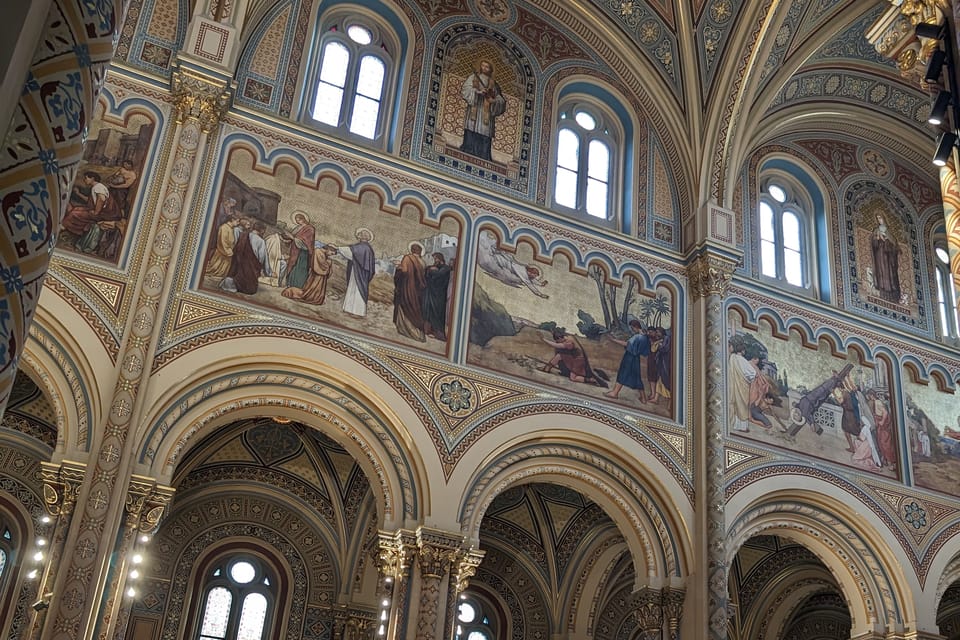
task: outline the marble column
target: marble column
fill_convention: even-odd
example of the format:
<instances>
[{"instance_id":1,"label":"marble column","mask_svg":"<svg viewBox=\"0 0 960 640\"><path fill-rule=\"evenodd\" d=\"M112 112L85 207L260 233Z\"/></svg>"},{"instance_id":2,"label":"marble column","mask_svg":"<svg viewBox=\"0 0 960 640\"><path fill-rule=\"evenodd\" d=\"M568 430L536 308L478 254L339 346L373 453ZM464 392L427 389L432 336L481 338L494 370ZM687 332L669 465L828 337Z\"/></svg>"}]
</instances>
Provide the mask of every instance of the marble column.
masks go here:
<instances>
[{"instance_id":1,"label":"marble column","mask_svg":"<svg viewBox=\"0 0 960 640\"><path fill-rule=\"evenodd\" d=\"M159 306L170 277L182 219L191 206L193 187L201 170L198 160L203 154L208 136L218 125L229 105L230 87L220 78L191 65L180 65L173 72L171 92L178 119L171 133L173 148L167 168L159 203L159 221L152 233L146 266L134 304L133 321L120 358L121 365L102 435L94 445L95 461L84 485L85 493L75 542L60 572L51 605L51 623L46 625L43 637L58 640L91 639L103 630L107 599L105 579L109 572L116 536L125 518L125 499L132 461L130 435L140 410L141 393L159 334Z\"/></svg>"},{"instance_id":2,"label":"marble column","mask_svg":"<svg viewBox=\"0 0 960 640\"><path fill-rule=\"evenodd\" d=\"M408 603L412 562L416 552L416 536L413 531L399 530L393 533L379 532L379 551L378 555L379 579L378 592L380 599L375 635L376 639L395 640L406 638L406 624L405 613ZM386 620L382 619L385 613Z\"/></svg>"},{"instance_id":3,"label":"marble column","mask_svg":"<svg viewBox=\"0 0 960 640\"><path fill-rule=\"evenodd\" d=\"M22 93L5 133L0 161L0 205L5 223L0 234L0 377L0 415L5 408L16 372L17 361L24 347L58 231L62 212L69 195L82 154L87 129L106 70L112 56L114 38L127 1L121 0L90 2L83 0L54 0L50 5L46 25L37 45Z\"/></svg>"},{"instance_id":4,"label":"marble column","mask_svg":"<svg viewBox=\"0 0 960 640\"><path fill-rule=\"evenodd\" d=\"M462 535L422 527L417 530L417 541L420 594L415 636L416 640L448 640L441 637L446 629L446 619L449 581L453 580L451 573L459 556L463 539Z\"/></svg>"},{"instance_id":5,"label":"marble column","mask_svg":"<svg viewBox=\"0 0 960 640\"><path fill-rule=\"evenodd\" d=\"M727 247L707 239L688 257L688 275L691 294L691 313L694 329L693 345L699 353L695 380L698 410L695 419L697 468L699 472L696 505L697 518L696 527L700 543L697 549L697 566L705 567L705 582L699 581L697 597L706 608L699 609L706 619L698 621L698 630L711 640L727 640L728 581L724 487L724 435L725 395L723 375L727 350L724 327L723 297L739 257ZM711 206L707 216L732 221L732 213ZM723 228L724 225L714 224L710 228Z\"/></svg>"}]
</instances>

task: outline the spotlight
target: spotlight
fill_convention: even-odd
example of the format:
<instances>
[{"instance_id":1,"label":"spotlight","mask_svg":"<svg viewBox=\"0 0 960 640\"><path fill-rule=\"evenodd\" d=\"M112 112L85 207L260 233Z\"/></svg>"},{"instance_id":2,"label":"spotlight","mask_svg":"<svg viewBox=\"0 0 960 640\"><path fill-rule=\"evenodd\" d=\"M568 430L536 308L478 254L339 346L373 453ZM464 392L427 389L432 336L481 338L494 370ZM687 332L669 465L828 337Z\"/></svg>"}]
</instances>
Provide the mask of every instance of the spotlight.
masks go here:
<instances>
[{"instance_id":1,"label":"spotlight","mask_svg":"<svg viewBox=\"0 0 960 640\"><path fill-rule=\"evenodd\" d=\"M926 83L935 83L939 81L942 69L946 59L946 54L942 49L938 49L932 53L926 69L926 71L924 79Z\"/></svg>"},{"instance_id":2,"label":"spotlight","mask_svg":"<svg viewBox=\"0 0 960 640\"><path fill-rule=\"evenodd\" d=\"M957 135L950 132L942 132L938 139L936 150L932 162L937 166L944 166L957 142Z\"/></svg>"},{"instance_id":3,"label":"spotlight","mask_svg":"<svg viewBox=\"0 0 960 640\"><path fill-rule=\"evenodd\" d=\"M943 34L943 27L938 24L924 23L916 24L915 31L916 37L920 38L939 39Z\"/></svg>"},{"instance_id":4,"label":"spotlight","mask_svg":"<svg viewBox=\"0 0 960 640\"><path fill-rule=\"evenodd\" d=\"M928 123L935 125L939 125L943 122L947 108L951 103L952 95L949 91L941 90L935 98L932 104L930 114L928 118Z\"/></svg>"}]
</instances>

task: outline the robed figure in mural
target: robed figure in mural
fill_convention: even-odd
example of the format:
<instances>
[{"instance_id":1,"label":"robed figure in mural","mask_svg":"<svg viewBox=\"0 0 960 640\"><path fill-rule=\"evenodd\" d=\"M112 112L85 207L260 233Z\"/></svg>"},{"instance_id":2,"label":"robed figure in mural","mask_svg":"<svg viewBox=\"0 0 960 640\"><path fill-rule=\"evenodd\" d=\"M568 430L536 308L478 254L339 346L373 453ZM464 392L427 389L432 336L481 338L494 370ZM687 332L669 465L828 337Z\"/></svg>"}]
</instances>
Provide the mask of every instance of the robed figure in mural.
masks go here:
<instances>
[{"instance_id":1,"label":"robed figure in mural","mask_svg":"<svg viewBox=\"0 0 960 640\"><path fill-rule=\"evenodd\" d=\"M304 287L311 273L311 266L315 249L315 242L316 232L315 228L310 222L307 214L301 211L295 211L293 217L295 227L291 233L283 232L283 238L291 242L287 265L287 277L286 284L291 287L302 288Z\"/></svg>"},{"instance_id":2,"label":"robed figure in mural","mask_svg":"<svg viewBox=\"0 0 960 640\"><path fill-rule=\"evenodd\" d=\"M62 227L77 236L77 249L87 253L96 253L103 229L101 224L120 220L123 216L123 212L108 188L103 182L99 173L92 171L86 171L80 181L81 185L90 191L88 196L75 187L62 222Z\"/></svg>"},{"instance_id":3,"label":"robed figure in mural","mask_svg":"<svg viewBox=\"0 0 960 640\"><path fill-rule=\"evenodd\" d=\"M464 126L464 135L460 150L487 161L492 160L491 145L495 132L495 118L506 111L506 102L499 86L493 77L493 66L488 60L482 60L479 65L478 69L467 77L462 87L461 95L467 104Z\"/></svg>"},{"instance_id":4,"label":"robed figure in mural","mask_svg":"<svg viewBox=\"0 0 960 640\"><path fill-rule=\"evenodd\" d=\"M426 287L425 270L421 256L423 249L421 244L415 242L410 245L408 253L404 255L397 265L394 277L394 311L393 320L399 334L422 342L425 341L424 324L422 313L422 301Z\"/></svg>"},{"instance_id":5,"label":"robed figure in mural","mask_svg":"<svg viewBox=\"0 0 960 640\"><path fill-rule=\"evenodd\" d=\"M426 285L422 307L425 333L439 340L445 340L447 306L449 295L452 267L446 263L446 259L442 253L432 253L433 264L427 267L424 274Z\"/></svg>"},{"instance_id":6,"label":"robed figure in mural","mask_svg":"<svg viewBox=\"0 0 960 640\"><path fill-rule=\"evenodd\" d=\"M338 251L341 256L347 259L347 286L342 305L342 310L351 315L365 318L369 296L369 285L375 274L376 262L374 250L370 243L373 239L373 233L368 228L357 228L355 235L357 242L346 247L339 247Z\"/></svg>"},{"instance_id":7,"label":"robed figure in mural","mask_svg":"<svg viewBox=\"0 0 960 640\"><path fill-rule=\"evenodd\" d=\"M899 274L899 258L900 248L897 242L889 234L887 225L883 217L878 214L877 219L878 225L871 242L874 266L874 285L883 300L898 303L901 297L901 290Z\"/></svg>"}]
</instances>

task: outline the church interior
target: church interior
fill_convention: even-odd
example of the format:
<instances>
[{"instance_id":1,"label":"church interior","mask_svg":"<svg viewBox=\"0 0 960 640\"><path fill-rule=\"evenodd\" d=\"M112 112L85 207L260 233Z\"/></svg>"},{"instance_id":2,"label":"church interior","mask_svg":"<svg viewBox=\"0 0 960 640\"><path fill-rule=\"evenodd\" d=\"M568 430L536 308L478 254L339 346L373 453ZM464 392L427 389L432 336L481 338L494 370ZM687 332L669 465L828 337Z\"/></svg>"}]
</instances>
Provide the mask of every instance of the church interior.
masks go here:
<instances>
[{"instance_id":1,"label":"church interior","mask_svg":"<svg viewBox=\"0 0 960 640\"><path fill-rule=\"evenodd\" d=\"M960 241L958 5L943 0L12 0L2 37L0 193L5 223L0 242L0 637L27 640L909 640L960 639Z\"/></svg>"}]
</instances>

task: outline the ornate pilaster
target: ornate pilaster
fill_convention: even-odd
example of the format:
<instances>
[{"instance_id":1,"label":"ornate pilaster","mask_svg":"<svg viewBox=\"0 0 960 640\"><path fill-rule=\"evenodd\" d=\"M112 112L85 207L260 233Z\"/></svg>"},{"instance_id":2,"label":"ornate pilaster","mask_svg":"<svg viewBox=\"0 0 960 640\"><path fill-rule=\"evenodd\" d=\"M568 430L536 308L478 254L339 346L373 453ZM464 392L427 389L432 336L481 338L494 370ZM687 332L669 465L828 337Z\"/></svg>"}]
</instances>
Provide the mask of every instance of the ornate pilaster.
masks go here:
<instances>
[{"instance_id":1,"label":"ornate pilaster","mask_svg":"<svg viewBox=\"0 0 960 640\"><path fill-rule=\"evenodd\" d=\"M116 546L114 572L108 589L109 597L104 608L106 612L103 620L105 628L100 635L103 638L110 637L109 626L115 619L112 636L116 640L122 640L125 636L132 604L132 599L122 597L130 576L127 570L130 565L130 559L136 549L143 549L146 543L157 529L176 490L171 487L157 485L153 479L140 476L132 476L125 501L125 519L119 542ZM138 546L138 536L146 537Z\"/></svg>"},{"instance_id":2,"label":"ornate pilaster","mask_svg":"<svg viewBox=\"0 0 960 640\"><path fill-rule=\"evenodd\" d=\"M406 637L405 626L406 622L404 614L409 594L411 565L416 551L416 536L413 531L400 530L394 533L389 533L382 531L378 533L379 541L378 562L380 581L378 592L381 596L381 619L386 612L386 620L378 620L378 631L375 637L390 640ZM382 624L382 633L379 632Z\"/></svg>"},{"instance_id":3,"label":"ornate pilaster","mask_svg":"<svg viewBox=\"0 0 960 640\"><path fill-rule=\"evenodd\" d=\"M453 565L452 573L448 588L447 609L445 617L444 640L453 640L456 623L457 608L459 595L465 591L469 583L469 579L474 576L486 552L473 548L459 550Z\"/></svg>"},{"instance_id":4,"label":"ornate pilaster","mask_svg":"<svg viewBox=\"0 0 960 640\"><path fill-rule=\"evenodd\" d=\"M696 418L698 436L696 444L697 468L704 470L697 481L697 527L700 544L697 550L698 565L706 568L706 584L697 584L696 600L706 605L704 610L699 608L698 625L706 624L706 629L699 625L697 631L712 640L725 640L727 635L728 570L726 558L726 538L724 488L724 434L723 423L725 412L723 375L726 350L723 310L723 298L739 258L732 249L708 239L689 256L687 269L692 302L691 309L695 336L694 343L700 352L695 380L698 411Z\"/></svg>"},{"instance_id":5,"label":"ornate pilaster","mask_svg":"<svg viewBox=\"0 0 960 640\"><path fill-rule=\"evenodd\" d=\"M453 581L454 579L450 574L458 559L463 538L461 535L420 527L417 532L418 561L420 580L420 601L415 639L420 640L441 640L440 634L446 629L445 620L440 619L441 614L447 611L444 587L444 580Z\"/></svg>"},{"instance_id":6,"label":"ornate pilaster","mask_svg":"<svg viewBox=\"0 0 960 640\"><path fill-rule=\"evenodd\" d=\"M9 123L5 122L0 167L0 203L4 220L0 241L0 270L4 275L4 285L0 290L0 415L5 408L16 372L17 361L23 350L59 228L62 211L68 198L82 154L87 130L107 66L112 56L114 37L126 4L123 0L110 0L92 3L81 0L54 0L50 5L48 21L33 53L30 69Z\"/></svg>"},{"instance_id":7,"label":"ornate pilaster","mask_svg":"<svg viewBox=\"0 0 960 640\"><path fill-rule=\"evenodd\" d=\"M51 638L58 640L93 637L107 632L111 615L106 605L107 595L94 586L101 567L108 566L113 550L114 532L118 531L125 520L126 479L132 463L128 435L141 410L143 382L148 377L159 330L159 309L169 280L180 233L180 222L192 203L193 186L197 179L198 159L204 150L207 136L224 110L222 96L229 88L219 78L177 68L172 84L178 90L178 122L171 132L173 143L159 203L158 221L152 234L146 267L141 277L130 328L121 357L118 377L100 442L96 444L96 465L86 484L88 488L75 549L61 574L62 587L54 599L55 615Z\"/></svg>"},{"instance_id":8,"label":"ornate pilaster","mask_svg":"<svg viewBox=\"0 0 960 640\"><path fill-rule=\"evenodd\" d=\"M669 640L679 640L679 630L683 612L683 604L685 597L685 593L682 589L664 588L662 592L663 609L663 613L667 623L668 633Z\"/></svg>"},{"instance_id":9,"label":"ornate pilaster","mask_svg":"<svg viewBox=\"0 0 960 640\"><path fill-rule=\"evenodd\" d=\"M646 587L633 593L633 607L639 630L639 638L643 640L661 640L664 620L663 596L659 589Z\"/></svg>"},{"instance_id":10,"label":"ornate pilaster","mask_svg":"<svg viewBox=\"0 0 960 640\"><path fill-rule=\"evenodd\" d=\"M34 617L29 637L33 640L39 638L48 610L57 570L61 562L74 510L86 468L86 464L69 461L65 461L59 464L41 461L41 479L43 483L43 493L44 505L51 521L47 557L38 585L37 602L47 606L34 607Z\"/></svg>"}]
</instances>

